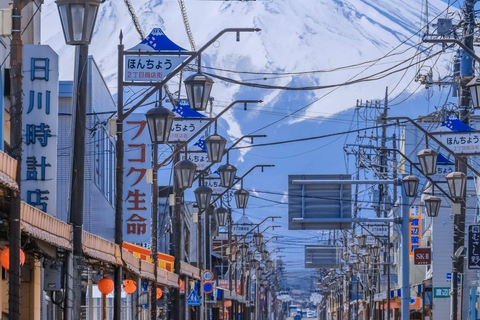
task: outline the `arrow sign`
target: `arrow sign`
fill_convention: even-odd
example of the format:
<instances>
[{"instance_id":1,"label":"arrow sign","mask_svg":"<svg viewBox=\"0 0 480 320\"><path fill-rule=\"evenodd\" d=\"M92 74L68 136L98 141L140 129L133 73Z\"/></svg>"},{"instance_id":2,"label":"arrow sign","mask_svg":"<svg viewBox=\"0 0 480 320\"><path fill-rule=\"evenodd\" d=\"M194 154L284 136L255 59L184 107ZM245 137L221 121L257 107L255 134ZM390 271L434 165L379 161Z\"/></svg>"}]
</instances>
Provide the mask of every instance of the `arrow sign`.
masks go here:
<instances>
[{"instance_id":1,"label":"arrow sign","mask_svg":"<svg viewBox=\"0 0 480 320\"><path fill-rule=\"evenodd\" d=\"M196 290L193 289L190 293L187 299L187 304L191 306L200 306L200 298L197 293Z\"/></svg>"}]
</instances>

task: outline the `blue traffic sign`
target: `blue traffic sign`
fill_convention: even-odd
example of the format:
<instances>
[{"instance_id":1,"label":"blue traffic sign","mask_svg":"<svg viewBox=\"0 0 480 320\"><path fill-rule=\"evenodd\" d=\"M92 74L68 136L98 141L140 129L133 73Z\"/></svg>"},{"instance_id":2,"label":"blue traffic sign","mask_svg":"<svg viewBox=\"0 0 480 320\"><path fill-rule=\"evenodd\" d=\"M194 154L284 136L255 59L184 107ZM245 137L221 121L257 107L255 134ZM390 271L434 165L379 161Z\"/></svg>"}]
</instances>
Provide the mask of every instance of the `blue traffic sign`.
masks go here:
<instances>
[{"instance_id":1,"label":"blue traffic sign","mask_svg":"<svg viewBox=\"0 0 480 320\"><path fill-rule=\"evenodd\" d=\"M189 295L187 299L187 304L191 306L200 306L200 298L196 291L197 290L192 290Z\"/></svg>"},{"instance_id":2,"label":"blue traffic sign","mask_svg":"<svg viewBox=\"0 0 480 320\"><path fill-rule=\"evenodd\" d=\"M211 293L213 291L214 287L212 282L205 281L203 285L204 292L207 293Z\"/></svg>"}]
</instances>

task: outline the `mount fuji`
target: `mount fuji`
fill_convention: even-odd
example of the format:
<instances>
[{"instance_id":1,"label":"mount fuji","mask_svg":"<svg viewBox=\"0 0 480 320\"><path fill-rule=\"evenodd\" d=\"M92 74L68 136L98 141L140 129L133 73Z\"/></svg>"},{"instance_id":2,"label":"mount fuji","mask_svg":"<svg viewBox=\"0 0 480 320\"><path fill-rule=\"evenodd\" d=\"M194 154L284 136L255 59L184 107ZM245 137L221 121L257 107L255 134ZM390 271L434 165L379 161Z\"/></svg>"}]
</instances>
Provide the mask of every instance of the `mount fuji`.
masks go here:
<instances>
[{"instance_id":1,"label":"mount fuji","mask_svg":"<svg viewBox=\"0 0 480 320\"><path fill-rule=\"evenodd\" d=\"M452 52L442 53L441 47L422 44L422 37L439 17L446 17L456 9L439 0L428 0L429 17L425 16L425 1L411 0L307 0L227 1L185 0L190 26L198 49L224 28L237 27L260 28L258 33L242 33L238 43L234 34L226 34L204 52L202 57L203 71L226 78L230 81L215 80L212 94L214 98L214 113L236 99L257 99L265 101L259 106L250 106L245 112L241 106L228 112L219 123L220 131L232 140L249 133L266 134L268 137L254 143L265 143L323 135L350 130L354 126L352 109L359 99L365 100L384 99L387 86L391 114L413 116L431 111L435 106L430 93L414 81L417 75L433 70L435 79L448 75ZM285 249L287 271L295 282L300 278L311 282L310 274L303 269L303 244L317 243L321 233L310 231L287 232L287 174L345 173L350 170L343 151L343 144L354 136L342 135L323 139L259 148L255 147L237 150L229 157L242 173L255 164L275 164L275 168L267 169L265 173L254 172L245 179L245 187L250 189L253 196L245 213L255 223L270 215L280 215L285 217L278 222L282 227L271 231L269 235L287 235L279 244ZM121 29L126 50L133 47L142 40L136 31L124 2L120 0L108 0L100 6L90 51L100 68L112 93L116 94L117 48ZM178 2L171 0L131 0L143 31L147 34L154 28L161 28L170 39L182 48L190 49ZM46 0L42 10L42 42L49 45L60 55L61 79L70 81L73 77L73 48L65 45L55 0ZM178 77L171 81L170 88L178 88ZM251 84L248 86L235 84L231 81ZM236 219L243 213L235 211ZM285 87L303 90L284 90Z\"/></svg>"}]
</instances>

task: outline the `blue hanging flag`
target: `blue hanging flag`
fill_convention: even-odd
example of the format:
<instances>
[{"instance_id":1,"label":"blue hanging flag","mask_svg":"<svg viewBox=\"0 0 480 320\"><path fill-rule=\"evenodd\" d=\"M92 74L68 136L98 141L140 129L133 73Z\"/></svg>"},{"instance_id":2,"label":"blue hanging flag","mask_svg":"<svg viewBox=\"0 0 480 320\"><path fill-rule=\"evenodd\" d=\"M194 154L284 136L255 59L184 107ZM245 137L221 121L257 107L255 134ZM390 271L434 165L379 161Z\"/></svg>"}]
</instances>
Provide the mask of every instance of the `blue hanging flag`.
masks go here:
<instances>
[{"instance_id":1,"label":"blue hanging flag","mask_svg":"<svg viewBox=\"0 0 480 320\"><path fill-rule=\"evenodd\" d=\"M206 151L206 147L205 140L201 139L200 139L193 145L199 147L202 151Z\"/></svg>"},{"instance_id":2,"label":"blue hanging flag","mask_svg":"<svg viewBox=\"0 0 480 320\"><path fill-rule=\"evenodd\" d=\"M166 51L187 51L187 50L179 46L169 39L160 28L154 28L146 38L142 40L139 44L128 50L131 51L155 51L159 52Z\"/></svg>"},{"instance_id":3,"label":"blue hanging flag","mask_svg":"<svg viewBox=\"0 0 480 320\"><path fill-rule=\"evenodd\" d=\"M455 116L450 116L446 121L441 124L441 126L448 128L450 131L455 132L463 132L474 131L474 129L467 124L464 123Z\"/></svg>"},{"instance_id":4,"label":"blue hanging flag","mask_svg":"<svg viewBox=\"0 0 480 320\"><path fill-rule=\"evenodd\" d=\"M172 110L174 112L183 118L203 118L206 116L191 108L187 99L180 99Z\"/></svg>"}]
</instances>

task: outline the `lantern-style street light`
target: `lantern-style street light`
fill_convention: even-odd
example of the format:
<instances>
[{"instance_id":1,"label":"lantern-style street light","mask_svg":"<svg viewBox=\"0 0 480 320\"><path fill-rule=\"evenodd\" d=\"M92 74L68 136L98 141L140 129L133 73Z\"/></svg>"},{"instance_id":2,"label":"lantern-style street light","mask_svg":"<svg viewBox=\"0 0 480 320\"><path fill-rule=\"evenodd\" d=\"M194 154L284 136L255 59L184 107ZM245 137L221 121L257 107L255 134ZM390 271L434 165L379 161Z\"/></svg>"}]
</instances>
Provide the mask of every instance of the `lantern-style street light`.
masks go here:
<instances>
[{"instance_id":1,"label":"lantern-style street light","mask_svg":"<svg viewBox=\"0 0 480 320\"><path fill-rule=\"evenodd\" d=\"M439 213L441 203L441 199L439 197L432 195L426 195L422 198L425 203L426 211L428 216L431 217L437 217Z\"/></svg>"},{"instance_id":2,"label":"lantern-style street light","mask_svg":"<svg viewBox=\"0 0 480 320\"><path fill-rule=\"evenodd\" d=\"M219 207L214 210L218 223L218 225L222 227L226 226L227 222L228 215L230 211L229 209L222 206Z\"/></svg>"},{"instance_id":3,"label":"lantern-style street light","mask_svg":"<svg viewBox=\"0 0 480 320\"><path fill-rule=\"evenodd\" d=\"M214 83L212 79L199 71L198 72L186 78L184 81L186 91L188 100L191 108L195 110L201 111L205 110L207 106L210 99L210 94Z\"/></svg>"},{"instance_id":4,"label":"lantern-style street light","mask_svg":"<svg viewBox=\"0 0 480 320\"><path fill-rule=\"evenodd\" d=\"M434 150L428 148L420 151L417 155L418 158L423 172L423 174L427 176L436 174L437 160L437 152Z\"/></svg>"},{"instance_id":5,"label":"lantern-style street light","mask_svg":"<svg viewBox=\"0 0 480 320\"><path fill-rule=\"evenodd\" d=\"M480 106L480 77L478 76L474 78L467 84L467 86L470 90L472 100L474 108L479 108Z\"/></svg>"},{"instance_id":6,"label":"lantern-style street light","mask_svg":"<svg viewBox=\"0 0 480 320\"><path fill-rule=\"evenodd\" d=\"M152 143L157 144L164 144L168 142L169 137L174 118L175 116L173 112L166 108L162 106L158 106L153 108L146 112L145 116L146 116L149 131Z\"/></svg>"},{"instance_id":7,"label":"lantern-style street light","mask_svg":"<svg viewBox=\"0 0 480 320\"><path fill-rule=\"evenodd\" d=\"M415 197L417 194L419 182L419 178L415 176L412 175L408 175L403 178L403 187L408 198L409 197Z\"/></svg>"},{"instance_id":8,"label":"lantern-style street light","mask_svg":"<svg viewBox=\"0 0 480 320\"><path fill-rule=\"evenodd\" d=\"M358 254L359 246L357 243L353 243L351 246L351 250L353 254Z\"/></svg>"},{"instance_id":9,"label":"lantern-style street light","mask_svg":"<svg viewBox=\"0 0 480 320\"><path fill-rule=\"evenodd\" d=\"M184 189L190 188L192 187L195 176L197 165L191 161L187 160L183 160L178 162L177 162L174 167L175 177L176 177L179 188Z\"/></svg>"},{"instance_id":10,"label":"lantern-style street light","mask_svg":"<svg viewBox=\"0 0 480 320\"><path fill-rule=\"evenodd\" d=\"M255 233L253 236L254 241L257 248L261 247L263 239L263 235L260 233Z\"/></svg>"},{"instance_id":11,"label":"lantern-style street light","mask_svg":"<svg viewBox=\"0 0 480 320\"><path fill-rule=\"evenodd\" d=\"M237 171L236 167L228 163L218 167L218 174L219 172L221 186L225 187L226 188L231 188L234 184L235 176Z\"/></svg>"},{"instance_id":12,"label":"lantern-style street light","mask_svg":"<svg viewBox=\"0 0 480 320\"><path fill-rule=\"evenodd\" d=\"M73 45L88 45L90 44L98 10L101 0L58 0L56 1L60 17L66 44Z\"/></svg>"},{"instance_id":13,"label":"lantern-style street light","mask_svg":"<svg viewBox=\"0 0 480 320\"><path fill-rule=\"evenodd\" d=\"M197 204L199 211L205 211L209 207L211 199L212 193L212 189L208 187L204 186L199 186L198 188L194 190L194 192Z\"/></svg>"},{"instance_id":14,"label":"lantern-style street light","mask_svg":"<svg viewBox=\"0 0 480 320\"><path fill-rule=\"evenodd\" d=\"M207 155L211 163L216 163L221 162L225 151L226 142L227 142L225 138L223 136L219 135L215 132L215 134L208 136L205 140Z\"/></svg>"},{"instance_id":15,"label":"lantern-style street light","mask_svg":"<svg viewBox=\"0 0 480 320\"><path fill-rule=\"evenodd\" d=\"M361 248L365 248L366 246L367 236L364 234L359 234L361 235L357 235L358 243L359 247Z\"/></svg>"},{"instance_id":16,"label":"lantern-style street light","mask_svg":"<svg viewBox=\"0 0 480 320\"><path fill-rule=\"evenodd\" d=\"M452 172L447 175L446 178L450 192L452 198L459 199L463 198L465 194L466 188L467 176L462 172L455 171L457 172Z\"/></svg>"},{"instance_id":17,"label":"lantern-style street light","mask_svg":"<svg viewBox=\"0 0 480 320\"><path fill-rule=\"evenodd\" d=\"M242 257L246 257L249 251L249 248L247 244L241 244L239 248L240 254Z\"/></svg>"},{"instance_id":18,"label":"lantern-style street light","mask_svg":"<svg viewBox=\"0 0 480 320\"><path fill-rule=\"evenodd\" d=\"M249 192L246 190L242 188L235 191L234 194L237 208L240 209L245 209L247 205L249 196Z\"/></svg>"},{"instance_id":19,"label":"lantern-style street light","mask_svg":"<svg viewBox=\"0 0 480 320\"><path fill-rule=\"evenodd\" d=\"M380 246L377 244L373 244L370 246L370 250L374 258L377 259L379 257L380 253Z\"/></svg>"}]
</instances>

